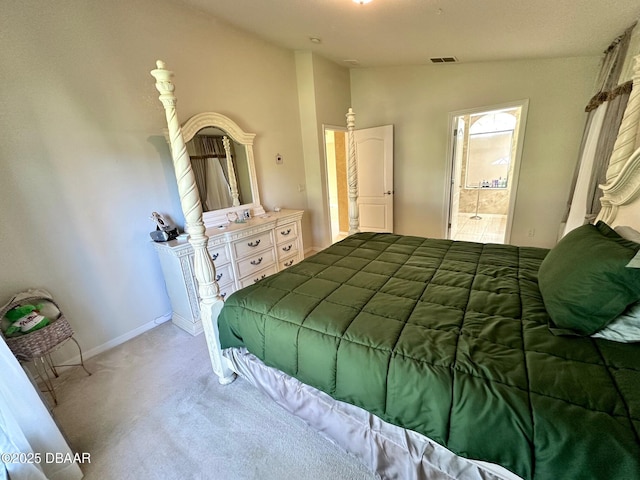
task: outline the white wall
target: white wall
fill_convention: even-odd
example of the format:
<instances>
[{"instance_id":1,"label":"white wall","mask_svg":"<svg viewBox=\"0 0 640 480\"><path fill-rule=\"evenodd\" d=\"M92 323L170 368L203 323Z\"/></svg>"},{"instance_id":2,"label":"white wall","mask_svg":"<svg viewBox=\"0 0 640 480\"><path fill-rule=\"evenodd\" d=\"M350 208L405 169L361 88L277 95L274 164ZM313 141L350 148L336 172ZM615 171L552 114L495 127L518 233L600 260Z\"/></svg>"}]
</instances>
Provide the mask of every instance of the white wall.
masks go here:
<instances>
[{"instance_id":1,"label":"white wall","mask_svg":"<svg viewBox=\"0 0 640 480\"><path fill-rule=\"evenodd\" d=\"M447 164L448 114L454 111L501 104L526 98L530 100L511 240L514 244L550 247L555 243L558 228L567 199L585 121L584 107L588 101L600 61L599 57L553 59L388 68L364 68L351 70L352 101L357 117L357 128L394 124L395 233L443 237L446 168ZM529 229L535 229L535 238L527 237Z\"/></svg>"},{"instance_id":2,"label":"white wall","mask_svg":"<svg viewBox=\"0 0 640 480\"><path fill-rule=\"evenodd\" d=\"M296 52L296 59L302 136L304 152L305 171L308 208L306 214L307 225L312 233L312 243L304 246L317 250L327 247L331 244L330 220L326 179L323 125L346 126L346 114L351 102L349 70L310 52Z\"/></svg>"},{"instance_id":3,"label":"white wall","mask_svg":"<svg viewBox=\"0 0 640 480\"><path fill-rule=\"evenodd\" d=\"M27 0L19 2L4 2L0 19L0 128L2 132L0 190L0 303L6 301L15 292L35 286L50 290L67 315L86 353L98 350L147 327L171 309L149 233L154 227L149 218L152 211L165 212L183 224L169 151L162 134L166 123L150 71L159 57L174 71L180 121L200 111L212 110L228 115L247 131L256 133L255 154L262 201L269 208L277 204L306 209L306 195L296 187L305 182L294 54L228 26L207 15L164 0L89 2L82 0L58 0L54 2ZM277 152L286 159L282 168L274 163ZM310 243L310 232L305 232L305 243Z\"/></svg>"}]
</instances>

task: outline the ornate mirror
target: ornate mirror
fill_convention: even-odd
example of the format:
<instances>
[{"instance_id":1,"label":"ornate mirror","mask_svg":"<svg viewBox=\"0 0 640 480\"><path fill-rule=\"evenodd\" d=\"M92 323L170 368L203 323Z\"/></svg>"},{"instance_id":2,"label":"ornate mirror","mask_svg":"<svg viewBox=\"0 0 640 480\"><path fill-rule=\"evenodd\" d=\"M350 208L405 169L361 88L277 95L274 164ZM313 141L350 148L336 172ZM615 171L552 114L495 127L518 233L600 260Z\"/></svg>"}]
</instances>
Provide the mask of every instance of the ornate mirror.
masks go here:
<instances>
[{"instance_id":1,"label":"ornate mirror","mask_svg":"<svg viewBox=\"0 0 640 480\"><path fill-rule=\"evenodd\" d=\"M203 210L203 219L206 227L216 227L228 223L228 214L242 218L247 210L254 216L265 214L261 204L256 177L253 152L253 140L256 134L246 133L233 121L224 115L212 112L204 112L192 117L182 125L181 129L196 180L196 184Z\"/></svg>"}]
</instances>

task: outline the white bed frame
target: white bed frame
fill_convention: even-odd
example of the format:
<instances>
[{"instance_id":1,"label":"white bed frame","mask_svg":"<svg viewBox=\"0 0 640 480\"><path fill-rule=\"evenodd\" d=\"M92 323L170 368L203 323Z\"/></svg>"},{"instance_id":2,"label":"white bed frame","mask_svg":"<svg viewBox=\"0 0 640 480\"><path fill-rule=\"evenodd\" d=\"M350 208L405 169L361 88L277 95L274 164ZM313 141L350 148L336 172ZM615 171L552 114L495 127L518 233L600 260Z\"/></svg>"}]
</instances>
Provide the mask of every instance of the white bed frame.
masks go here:
<instances>
[{"instance_id":1,"label":"white bed frame","mask_svg":"<svg viewBox=\"0 0 640 480\"><path fill-rule=\"evenodd\" d=\"M186 230L195 253L195 273L199 285L201 317L213 369L221 384L231 383L237 375L232 362L223 354L219 340L217 319L224 303L217 283L215 267L207 251L207 237L203 219L203 212L186 146L176 112L176 98L172 81L173 72L167 70L163 61L157 61L157 68L150 72L156 80L156 87L165 110L174 165L181 205L186 222ZM604 193L601 199L602 209L598 218L612 226L625 225L640 231L640 54L634 58L634 70L633 87L606 175L606 183L600 187ZM354 136L355 114L350 108L347 114L349 207L349 234L357 233L359 226L357 199L358 194L356 152Z\"/></svg>"}]
</instances>

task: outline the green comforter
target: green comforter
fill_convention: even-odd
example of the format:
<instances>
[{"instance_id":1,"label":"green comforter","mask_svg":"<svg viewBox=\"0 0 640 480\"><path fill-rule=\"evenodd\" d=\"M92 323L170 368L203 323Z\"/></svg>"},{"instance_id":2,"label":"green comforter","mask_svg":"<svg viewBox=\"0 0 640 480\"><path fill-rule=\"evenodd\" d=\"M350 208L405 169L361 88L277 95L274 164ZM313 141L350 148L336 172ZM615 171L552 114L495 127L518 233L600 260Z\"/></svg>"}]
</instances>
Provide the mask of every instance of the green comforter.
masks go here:
<instances>
[{"instance_id":1,"label":"green comforter","mask_svg":"<svg viewBox=\"0 0 640 480\"><path fill-rule=\"evenodd\" d=\"M488 245L385 234L361 233L348 238L290 268L233 294L227 301L219 318L222 347L244 346L264 362L343 401L355 404L391 423L422 433L462 456L498 463L526 479L640 479L640 346L587 338L554 336L547 328L547 317L537 284L537 270L547 250L503 245Z\"/></svg>"}]
</instances>

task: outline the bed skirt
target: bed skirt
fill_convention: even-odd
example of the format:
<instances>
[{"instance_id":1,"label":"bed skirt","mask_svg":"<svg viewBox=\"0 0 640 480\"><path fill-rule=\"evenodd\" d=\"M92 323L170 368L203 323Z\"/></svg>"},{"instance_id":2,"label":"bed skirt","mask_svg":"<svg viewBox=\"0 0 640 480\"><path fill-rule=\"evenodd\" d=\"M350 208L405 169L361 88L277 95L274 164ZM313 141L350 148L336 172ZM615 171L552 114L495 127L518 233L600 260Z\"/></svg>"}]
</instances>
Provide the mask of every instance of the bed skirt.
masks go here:
<instances>
[{"instance_id":1,"label":"bed skirt","mask_svg":"<svg viewBox=\"0 0 640 480\"><path fill-rule=\"evenodd\" d=\"M303 420L315 430L353 455L374 472L384 479L423 480L457 479L474 480L516 480L521 478L498 465L466 459L455 454L429 438L417 433L388 423L360 408L334 399L326 394L266 365L244 348L229 348L224 351L225 357L229 359L237 373L285 409Z\"/></svg>"}]
</instances>

